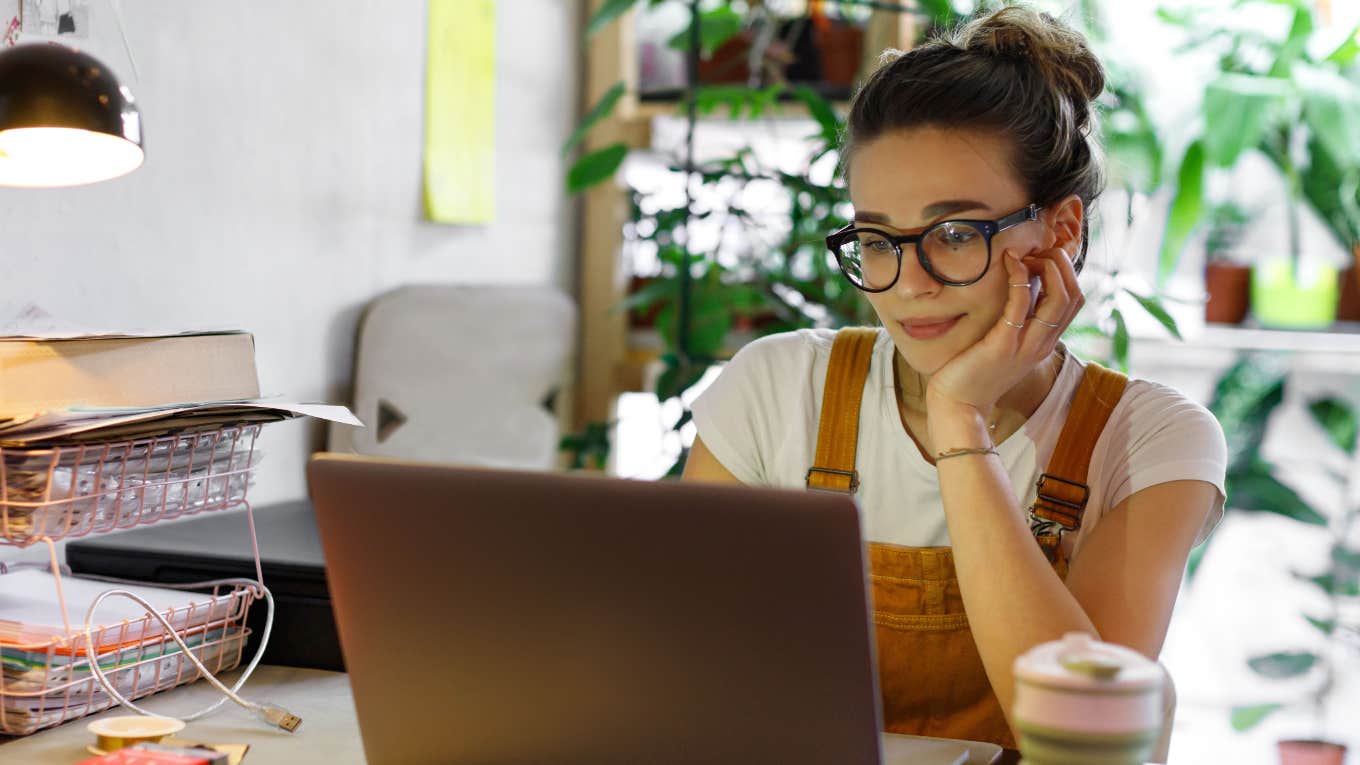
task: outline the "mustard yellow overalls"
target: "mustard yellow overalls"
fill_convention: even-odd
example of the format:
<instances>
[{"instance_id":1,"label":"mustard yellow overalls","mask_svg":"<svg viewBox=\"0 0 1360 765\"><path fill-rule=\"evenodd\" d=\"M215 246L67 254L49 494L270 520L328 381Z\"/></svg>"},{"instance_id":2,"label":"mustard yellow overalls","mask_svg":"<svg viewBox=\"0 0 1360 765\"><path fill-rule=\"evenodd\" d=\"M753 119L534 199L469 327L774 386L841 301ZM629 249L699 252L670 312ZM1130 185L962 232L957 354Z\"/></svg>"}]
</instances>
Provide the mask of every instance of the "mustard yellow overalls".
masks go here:
<instances>
[{"instance_id":1,"label":"mustard yellow overalls","mask_svg":"<svg viewBox=\"0 0 1360 765\"><path fill-rule=\"evenodd\" d=\"M1016 746L998 700L989 683L968 624L949 547L915 548L870 542L867 553L870 568L879 678L885 728L888 732L987 741L1012 749ZM1036 539L1060 577L1065 578L1069 567L1059 534L1048 531L1055 524L1067 531L1079 530L1089 492L1086 482L1092 448L1128 382L1126 376L1089 363L1050 461L1038 482L1038 497L1032 509ZM807 488L852 493L859 486L855 465L860 403L878 330L870 328L847 328L837 333L830 359L821 411L815 463L807 475Z\"/></svg>"}]
</instances>

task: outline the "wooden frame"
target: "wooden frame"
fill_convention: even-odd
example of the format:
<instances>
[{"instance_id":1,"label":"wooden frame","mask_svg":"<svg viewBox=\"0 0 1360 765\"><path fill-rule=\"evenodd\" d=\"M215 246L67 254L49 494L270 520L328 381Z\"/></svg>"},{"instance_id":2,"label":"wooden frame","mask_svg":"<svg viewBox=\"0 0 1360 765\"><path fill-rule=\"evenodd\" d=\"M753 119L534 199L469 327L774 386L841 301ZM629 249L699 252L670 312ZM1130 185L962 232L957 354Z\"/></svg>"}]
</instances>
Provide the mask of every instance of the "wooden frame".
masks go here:
<instances>
[{"instance_id":1,"label":"wooden frame","mask_svg":"<svg viewBox=\"0 0 1360 765\"><path fill-rule=\"evenodd\" d=\"M577 430L587 422L612 422L618 393L643 389L646 364L656 356L653 350L629 348L626 312L616 309L625 296L629 277L621 257L622 228L627 218L628 193L615 183L604 183L582 195L578 265L579 269L580 342L572 419ZM621 79L628 89L617 105L612 116L595 127L582 150L591 151L621 140L635 148L651 144L651 118L659 113L654 104L640 105L637 96L638 75L631 11L584 43L585 76L581 115ZM916 33L916 17L912 14L874 10L865 34L865 71L876 65L882 49L910 47ZM590 18L605 0L588 0L585 19ZM785 107L787 113L796 113L796 107Z\"/></svg>"}]
</instances>

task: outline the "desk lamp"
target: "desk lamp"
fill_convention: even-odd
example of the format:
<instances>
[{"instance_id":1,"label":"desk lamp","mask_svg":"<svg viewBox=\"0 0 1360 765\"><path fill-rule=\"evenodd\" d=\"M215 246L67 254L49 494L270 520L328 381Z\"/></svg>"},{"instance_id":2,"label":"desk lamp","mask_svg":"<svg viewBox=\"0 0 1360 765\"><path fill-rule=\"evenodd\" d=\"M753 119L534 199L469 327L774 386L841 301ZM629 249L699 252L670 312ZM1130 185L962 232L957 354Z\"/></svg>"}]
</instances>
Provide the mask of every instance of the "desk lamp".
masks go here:
<instances>
[{"instance_id":1,"label":"desk lamp","mask_svg":"<svg viewBox=\"0 0 1360 765\"><path fill-rule=\"evenodd\" d=\"M0 51L0 186L50 187L82 185L118 177L138 168L144 160L140 114L129 91L120 85L110 69L92 56L58 43L28 43Z\"/></svg>"}]
</instances>

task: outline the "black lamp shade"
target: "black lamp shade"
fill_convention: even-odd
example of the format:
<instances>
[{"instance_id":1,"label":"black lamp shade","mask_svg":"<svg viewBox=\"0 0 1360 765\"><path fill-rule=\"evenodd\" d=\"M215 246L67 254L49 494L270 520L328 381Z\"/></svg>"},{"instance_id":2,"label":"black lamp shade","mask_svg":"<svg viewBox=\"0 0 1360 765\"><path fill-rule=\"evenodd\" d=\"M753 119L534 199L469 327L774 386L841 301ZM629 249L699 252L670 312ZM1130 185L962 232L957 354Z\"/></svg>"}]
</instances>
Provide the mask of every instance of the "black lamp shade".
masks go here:
<instances>
[{"instance_id":1,"label":"black lamp shade","mask_svg":"<svg viewBox=\"0 0 1360 765\"><path fill-rule=\"evenodd\" d=\"M96 182L126 174L143 164L141 117L130 92L120 85L110 69L93 57L57 43L30 43L0 51L0 185L31 187L69 186Z\"/></svg>"}]
</instances>

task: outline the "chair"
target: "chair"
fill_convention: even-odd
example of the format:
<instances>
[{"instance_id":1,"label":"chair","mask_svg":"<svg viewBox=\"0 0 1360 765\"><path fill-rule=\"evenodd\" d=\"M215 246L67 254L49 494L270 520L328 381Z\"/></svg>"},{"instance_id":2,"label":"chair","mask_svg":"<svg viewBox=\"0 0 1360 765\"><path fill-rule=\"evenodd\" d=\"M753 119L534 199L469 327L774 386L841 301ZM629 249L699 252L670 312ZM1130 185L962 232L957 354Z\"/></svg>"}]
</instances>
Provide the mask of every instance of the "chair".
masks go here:
<instances>
[{"instance_id":1,"label":"chair","mask_svg":"<svg viewBox=\"0 0 1360 765\"><path fill-rule=\"evenodd\" d=\"M331 427L329 450L424 461L526 469L552 469L557 463L558 420L551 408L567 378L575 342L576 308L569 298L554 288L543 286L479 285L406 286L373 300L361 318L355 355L353 409L368 428Z\"/></svg>"}]
</instances>

